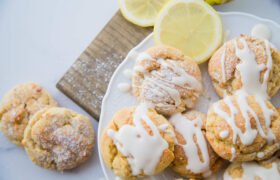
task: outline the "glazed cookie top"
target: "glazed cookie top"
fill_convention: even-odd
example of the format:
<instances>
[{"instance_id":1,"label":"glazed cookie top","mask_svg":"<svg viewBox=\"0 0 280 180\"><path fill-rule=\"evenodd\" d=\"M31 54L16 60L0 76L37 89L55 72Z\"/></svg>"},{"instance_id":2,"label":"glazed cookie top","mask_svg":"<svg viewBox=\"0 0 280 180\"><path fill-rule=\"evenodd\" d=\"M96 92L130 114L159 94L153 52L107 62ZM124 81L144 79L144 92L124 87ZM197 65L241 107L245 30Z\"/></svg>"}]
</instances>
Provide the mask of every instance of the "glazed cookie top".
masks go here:
<instances>
[{"instance_id":1,"label":"glazed cookie top","mask_svg":"<svg viewBox=\"0 0 280 180\"><path fill-rule=\"evenodd\" d=\"M276 179L280 179L280 161L279 157L274 157L270 159L265 161L257 162L246 162L240 163L242 162L236 162L230 165L226 170L223 177L224 180L232 180L247 179L268 180Z\"/></svg>"},{"instance_id":2,"label":"glazed cookie top","mask_svg":"<svg viewBox=\"0 0 280 180\"><path fill-rule=\"evenodd\" d=\"M6 94L3 99L0 106L0 115L1 129L5 136L7 136L14 144L20 145L23 138L23 134L26 126L31 117L39 110L45 107L50 106L55 106L58 104L54 100L49 94L48 92L38 85L32 82L22 84L18 85Z\"/></svg>"},{"instance_id":3,"label":"glazed cookie top","mask_svg":"<svg viewBox=\"0 0 280 180\"><path fill-rule=\"evenodd\" d=\"M274 106L268 101L258 96L247 95L244 91L239 91L233 96L228 96L212 105L208 111L206 127L206 134L209 141L213 148L219 155L225 159L233 161L235 160L240 161L261 160L269 158L271 155L279 149L280 135L279 129L280 127L280 117L278 112Z\"/></svg>"},{"instance_id":4,"label":"glazed cookie top","mask_svg":"<svg viewBox=\"0 0 280 180\"><path fill-rule=\"evenodd\" d=\"M222 167L223 161L219 161L220 158L217 155L212 149L210 145L209 145L205 136L205 128L204 124L206 120L206 114L196 111L190 111L185 113L178 113L170 117L170 122L173 126L175 130L176 137L175 148L174 155L175 153L175 159L172 164L172 169L177 172L186 177L191 178L201 178L210 176L212 173L212 171L216 172Z\"/></svg>"},{"instance_id":5,"label":"glazed cookie top","mask_svg":"<svg viewBox=\"0 0 280 180\"><path fill-rule=\"evenodd\" d=\"M47 169L53 169L61 171L74 168L87 159L91 155L94 142L94 131L90 120L86 117L68 109L56 107L46 108L36 113L28 124L24 134L23 144L29 156L33 162Z\"/></svg>"},{"instance_id":6,"label":"glazed cookie top","mask_svg":"<svg viewBox=\"0 0 280 180\"><path fill-rule=\"evenodd\" d=\"M226 95L232 95L236 90L243 89L249 93L249 94L260 95L266 98L273 96L279 89L280 85L280 76L279 72L280 64L280 52L268 41L264 39L259 39L248 36L242 35L225 43L212 57L209 62L209 73L213 81L213 84L219 96L223 97Z\"/></svg>"},{"instance_id":7,"label":"glazed cookie top","mask_svg":"<svg viewBox=\"0 0 280 180\"><path fill-rule=\"evenodd\" d=\"M125 108L117 112L108 126L103 133L101 141L102 157L107 166L111 168L117 176L127 179L131 179L141 177L147 175L153 175L163 170L171 163L174 158L173 152L174 146L174 132L172 127L164 117L156 113L156 111L148 107L144 102L136 107Z\"/></svg>"},{"instance_id":8,"label":"glazed cookie top","mask_svg":"<svg viewBox=\"0 0 280 180\"><path fill-rule=\"evenodd\" d=\"M158 112L165 115L171 115L177 112L181 112L187 108L193 107L198 97L202 91L201 73L197 64L192 60L184 56L181 51L170 47L159 45L161 46L156 46L149 49L145 52L140 54L136 60L133 77L133 94L138 97L141 101L151 103Z\"/></svg>"}]
</instances>

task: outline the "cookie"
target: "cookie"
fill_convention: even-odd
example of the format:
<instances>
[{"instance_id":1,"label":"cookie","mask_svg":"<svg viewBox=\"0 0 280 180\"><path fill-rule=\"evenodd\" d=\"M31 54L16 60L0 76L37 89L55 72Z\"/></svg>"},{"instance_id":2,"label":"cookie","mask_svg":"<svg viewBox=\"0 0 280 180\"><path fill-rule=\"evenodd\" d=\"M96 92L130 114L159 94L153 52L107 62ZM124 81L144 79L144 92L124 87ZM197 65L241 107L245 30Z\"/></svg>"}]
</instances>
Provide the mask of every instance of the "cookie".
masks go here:
<instances>
[{"instance_id":1,"label":"cookie","mask_svg":"<svg viewBox=\"0 0 280 180\"><path fill-rule=\"evenodd\" d=\"M185 113L179 113L174 115L169 119L174 128L176 136L176 139L174 151L175 158L172 163L171 168L182 176L184 177L197 179L200 178L205 178L210 176L214 174L220 170L224 163L224 160L219 157L213 150L210 145L207 141L205 134L205 128L206 114L196 111L192 110Z\"/></svg>"},{"instance_id":2,"label":"cookie","mask_svg":"<svg viewBox=\"0 0 280 180\"><path fill-rule=\"evenodd\" d=\"M156 46L149 49L145 52L139 54L134 67L134 72L132 78L132 90L134 95L142 102L152 104L158 113L169 116L178 112L182 112L188 108L194 107L198 98L202 92L202 79L199 67L194 61L189 58L184 56L182 52L174 48L161 45L160 46Z\"/></svg>"},{"instance_id":3,"label":"cookie","mask_svg":"<svg viewBox=\"0 0 280 180\"><path fill-rule=\"evenodd\" d=\"M142 103L136 107L130 107L124 108L116 112L108 126L104 130L101 139L100 146L103 160L108 167L118 176L124 179L134 179L148 175L154 175L162 171L170 165L174 158L173 149L174 151L174 130L167 120L153 109Z\"/></svg>"},{"instance_id":4,"label":"cookie","mask_svg":"<svg viewBox=\"0 0 280 180\"><path fill-rule=\"evenodd\" d=\"M1 130L6 137L12 142L20 146L23 138L24 131L28 122L33 115L38 111L46 107L51 106L56 106L57 104L48 92L38 85L32 82L21 84L15 87L5 95L0 105L0 114Z\"/></svg>"},{"instance_id":5,"label":"cookie","mask_svg":"<svg viewBox=\"0 0 280 180\"><path fill-rule=\"evenodd\" d=\"M279 113L273 105L268 101L258 96L249 95L242 91L240 91L233 96L229 96L213 104L208 111L206 125L206 135L209 142L216 153L223 158L232 161L247 161L258 160L258 161L270 158L279 148L280 138L280 117Z\"/></svg>"},{"instance_id":6,"label":"cookie","mask_svg":"<svg viewBox=\"0 0 280 180\"><path fill-rule=\"evenodd\" d=\"M94 144L94 130L90 121L88 118L73 111L68 109L56 107L49 108L46 108L36 113L29 122L24 133L23 145L30 159L36 164L44 168L61 171L71 169L77 167L88 159L92 153L92 151Z\"/></svg>"},{"instance_id":7,"label":"cookie","mask_svg":"<svg viewBox=\"0 0 280 180\"><path fill-rule=\"evenodd\" d=\"M279 157L274 157L268 160L259 162L251 161L253 162L235 162L230 165L226 170L224 173L223 178L225 180L231 180L248 179L257 180L280 179L280 161Z\"/></svg>"},{"instance_id":8,"label":"cookie","mask_svg":"<svg viewBox=\"0 0 280 180\"><path fill-rule=\"evenodd\" d=\"M267 98L271 97L278 92L280 85L280 52L268 41L264 39L259 39L249 36L242 35L227 42L213 54L209 62L209 74L212 79L213 85L218 95L221 97L228 95L232 95L238 90L242 89L242 88L250 94L261 94Z\"/></svg>"}]
</instances>

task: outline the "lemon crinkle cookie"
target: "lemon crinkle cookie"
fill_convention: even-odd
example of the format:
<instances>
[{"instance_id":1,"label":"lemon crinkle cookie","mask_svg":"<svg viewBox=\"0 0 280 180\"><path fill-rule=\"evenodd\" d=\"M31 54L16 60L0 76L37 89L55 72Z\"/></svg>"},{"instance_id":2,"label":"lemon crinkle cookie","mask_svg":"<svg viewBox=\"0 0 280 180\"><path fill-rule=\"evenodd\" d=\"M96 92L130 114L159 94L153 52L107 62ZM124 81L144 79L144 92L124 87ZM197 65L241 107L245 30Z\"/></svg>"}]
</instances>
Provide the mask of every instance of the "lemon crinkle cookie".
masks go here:
<instances>
[{"instance_id":1,"label":"lemon crinkle cookie","mask_svg":"<svg viewBox=\"0 0 280 180\"><path fill-rule=\"evenodd\" d=\"M38 85L32 82L22 84L18 85L6 94L3 99L0 106L0 114L1 130L6 137L12 142L20 146L23 138L24 131L28 122L33 115L38 111L45 107L58 105L48 92Z\"/></svg>"},{"instance_id":2,"label":"lemon crinkle cookie","mask_svg":"<svg viewBox=\"0 0 280 180\"><path fill-rule=\"evenodd\" d=\"M136 60L132 82L133 93L141 102L145 102L153 105L156 111L164 115L171 115L177 112L181 112L188 108L193 108L202 91L202 81L200 69L196 63L189 58L184 56L181 51L171 47L160 45L161 46L156 46L149 49L145 52L140 54Z\"/></svg>"},{"instance_id":3,"label":"lemon crinkle cookie","mask_svg":"<svg viewBox=\"0 0 280 180\"><path fill-rule=\"evenodd\" d=\"M273 96L280 89L280 53L268 40L255 38L250 36L242 35L227 42L219 49L215 53L209 61L209 73L212 79L214 87L219 96L223 97L227 95L232 95L238 90L242 89L246 91L250 94L259 95L268 98Z\"/></svg>"},{"instance_id":4,"label":"lemon crinkle cookie","mask_svg":"<svg viewBox=\"0 0 280 180\"><path fill-rule=\"evenodd\" d=\"M174 158L173 149L174 151L174 131L172 127L166 119L144 103L142 103L136 107L123 108L116 113L109 124L105 129L101 138L101 150L103 159L106 165L113 170L114 173L118 176L125 179L133 179L149 175L153 175L162 171L171 164Z\"/></svg>"},{"instance_id":5,"label":"lemon crinkle cookie","mask_svg":"<svg viewBox=\"0 0 280 180\"><path fill-rule=\"evenodd\" d=\"M213 150L207 140L205 136L205 128L204 124L206 120L206 114L193 110L185 113L178 113L170 117L170 122L174 128L176 136L176 139L174 151L175 158L171 166L172 169L180 174L185 177L192 178L204 178L208 177L212 174L216 173L222 166L224 164L224 160L219 157Z\"/></svg>"},{"instance_id":6,"label":"lemon crinkle cookie","mask_svg":"<svg viewBox=\"0 0 280 180\"><path fill-rule=\"evenodd\" d=\"M253 162L235 162L230 165L226 170L224 173L223 178L225 180L235 180L246 179L263 180L267 180L280 179L280 158L275 156L270 159L265 161L257 162L251 161Z\"/></svg>"},{"instance_id":7,"label":"lemon crinkle cookie","mask_svg":"<svg viewBox=\"0 0 280 180\"><path fill-rule=\"evenodd\" d=\"M91 155L94 144L94 131L90 120L86 117L68 109L56 107L52 107L50 108L46 108L36 113L27 125L24 135L23 144L28 155L34 163L44 168L61 171L74 168L87 160Z\"/></svg>"},{"instance_id":8,"label":"lemon crinkle cookie","mask_svg":"<svg viewBox=\"0 0 280 180\"><path fill-rule=\"evenodd\" d=\"M206 132L207 138L212 147L218 155L225 159L232 161L241 161L262 160L270 157L279 149L280 135L279 129L280 127L280 118L279 113L271 103L260 96L249 95L244 91L239 91L232 96L228 96L212 105L208 111L206 126Z\"/></svg>"}]
</instances>

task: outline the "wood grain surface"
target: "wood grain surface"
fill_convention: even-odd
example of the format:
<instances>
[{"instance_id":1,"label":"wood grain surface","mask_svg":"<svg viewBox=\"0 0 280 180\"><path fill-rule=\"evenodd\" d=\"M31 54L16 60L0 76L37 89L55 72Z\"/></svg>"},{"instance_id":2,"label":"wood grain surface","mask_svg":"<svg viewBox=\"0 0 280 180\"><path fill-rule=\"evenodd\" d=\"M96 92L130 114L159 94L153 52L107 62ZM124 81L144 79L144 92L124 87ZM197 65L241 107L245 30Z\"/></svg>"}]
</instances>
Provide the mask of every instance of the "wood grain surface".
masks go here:
<instances>
[{"instance_id":1,"label":"wood grain surface","mask_svg":"<svg viewBox=\"0 0 280 180\"><path fill-rule=\"evenodd\" d=\"M119 10L107 24L103 29L91 43L59 81L57 84L57 88L79 105L97 120L99 119L102 99L105 93L112 74L116 68L124 59L129 51L145 38L152 30L152 28L143 28L135 25L125 20Z\"/></svg>"}]
</instances>

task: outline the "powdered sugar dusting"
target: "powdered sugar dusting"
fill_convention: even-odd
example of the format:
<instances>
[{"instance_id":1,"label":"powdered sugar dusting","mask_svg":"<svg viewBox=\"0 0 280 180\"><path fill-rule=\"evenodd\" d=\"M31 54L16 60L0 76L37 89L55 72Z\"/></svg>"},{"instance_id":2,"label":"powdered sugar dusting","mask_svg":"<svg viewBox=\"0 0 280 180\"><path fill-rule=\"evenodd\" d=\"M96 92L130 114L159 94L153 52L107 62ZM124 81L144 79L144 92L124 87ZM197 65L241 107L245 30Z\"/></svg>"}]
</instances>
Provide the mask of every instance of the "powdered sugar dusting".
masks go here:
<instances>
[{"instance_id":1,"label":"powdered sugar dusting","mask_svg":"<svg viewBox=\"0 0 280 180\"><path fill-rule=\"evenodd\" d=\"M110 56L104 52L99 52L104 54L105 59L96 58L89 61L88 59L83 60L82 57L74 63L71 70L67 72L66 78L59 82L60 86L67 87L71 86L71 90L69 95L75 98L74 99L79 101L82 106L86 106L97 111L100 109L102 100L108 84L113 73L119 64L120 61L124 59L124 57L118 54L110 54Z\"/></svg>"},{"instance_id":2,"label":"powdered sugar dusting","mask_svg":"<svg viewBox=\"0 0 280 180\"><path fill-rule=\"evenodd\" d=\"M67 169L71 169L77 166L86 160L90 157L94 143L94 131L88 119L87 118L72 111L64 108L53 107L44 110L39 114L35 116L32 122L26 131L26 135L24 139L24 143L26 150L31 157L33 157L35 162L40 165L46 168L56 169L61 171Z\"/></svg>"}]
</instances>

